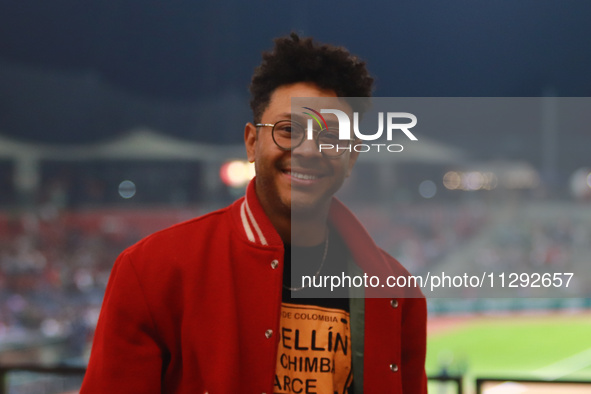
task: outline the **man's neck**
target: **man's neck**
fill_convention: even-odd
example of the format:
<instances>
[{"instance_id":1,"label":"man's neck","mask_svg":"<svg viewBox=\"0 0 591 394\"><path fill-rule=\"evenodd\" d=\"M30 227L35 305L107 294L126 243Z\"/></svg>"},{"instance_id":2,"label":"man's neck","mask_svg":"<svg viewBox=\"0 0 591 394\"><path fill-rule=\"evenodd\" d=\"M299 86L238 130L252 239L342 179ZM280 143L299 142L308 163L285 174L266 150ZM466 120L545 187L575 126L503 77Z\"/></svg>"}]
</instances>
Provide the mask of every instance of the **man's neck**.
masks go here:
<instances>
[{"instance_id":1,"label":"man's neck","mask_svg":"<svg viewBox=\"0 0 591 394\"><path fill-rule=\"evenodd\" d=\"M293 213L291 223L291 236L289 241L284 241L296 246L314 246L323 243L328 234L327 228L328 208L322 212L306 218L299 217L300 215Z\"/></svg>"},{"instance_id":2,"label":"man's neck","mask_svg":"<svg viewBox=\"0 0 591 394\"><path fill-rule=\"evenodd\" d=\"M323 212L319 212L312 215L302 215L296 212L285 215L271 214L267 213L270 220L285 244L290 244L296 246L314 246L322 243L327 235L327 227L328 209Z\"/></svg>"}]
</instances>

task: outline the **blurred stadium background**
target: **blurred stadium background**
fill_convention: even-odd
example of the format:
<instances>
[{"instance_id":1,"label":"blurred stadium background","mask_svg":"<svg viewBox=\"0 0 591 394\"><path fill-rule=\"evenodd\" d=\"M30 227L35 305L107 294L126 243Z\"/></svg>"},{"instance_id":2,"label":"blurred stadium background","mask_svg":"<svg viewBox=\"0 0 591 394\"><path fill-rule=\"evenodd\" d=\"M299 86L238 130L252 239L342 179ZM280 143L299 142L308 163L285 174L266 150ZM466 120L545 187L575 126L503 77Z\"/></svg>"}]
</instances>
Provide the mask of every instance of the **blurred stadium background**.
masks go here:
<instances>
[{"instance_id":1,"label":"blurred stadium background","mask_svg":"<svg viewBox=\"0 0 591 394\"><path fill-rule=\"evenodd\" d=\"M531 270L541 267L585 270L591 267L591 162L589 158L590 133L572 132L552 102L552 96L589 96L591 56L590 4L582 1L452 2L445 6L434 0L415 5L378 3L364 10L350 0L339 8L315 3L315 13L299 5L238 3L165 5L151 1L121 1L118 5L90 2L85 7L71 0L51 5L41 1L0 3L0 329L0 371L8 393L60 393L78 389L80 370L43 370L42 366L83 368L88 358L93 333L112 263L121 250L154 231L226 205L241 195L252 170L244 161L242 142L243 123L250 120L246 87L262 50L271 47L271 38L295 30L323 41L344 45L367 60L378 79L376 96L548 96L539 127L514 134L503 132L423 137L420 152L380 167L374 176L353 175L341 194L381 246L416 272L451 264L511 270ZM482 383L482 393L591 393L591 386L535 384L524 380L558 381L591 380L591 288L582 288L576 298L487 298L437 299L429 301L428 375L442 377L464 376L464 390L473 392L476 378L512 379ZM430 393L457 393L456 384L432 381ZM362 156L358 174L377 164ZM27 370L4 371L2 367L17 365ZM358 13L366 13L372 21L360 22Z\"/></svg>"}]
</instances>

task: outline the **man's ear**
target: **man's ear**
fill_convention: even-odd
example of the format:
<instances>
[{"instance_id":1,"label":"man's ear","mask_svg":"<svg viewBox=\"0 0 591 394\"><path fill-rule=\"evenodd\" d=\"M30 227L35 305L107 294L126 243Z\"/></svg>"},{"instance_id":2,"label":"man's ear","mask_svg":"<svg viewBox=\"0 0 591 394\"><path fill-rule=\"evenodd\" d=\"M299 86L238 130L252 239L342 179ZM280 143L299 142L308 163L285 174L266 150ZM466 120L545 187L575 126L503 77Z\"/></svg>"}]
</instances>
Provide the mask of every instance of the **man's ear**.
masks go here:
<instances>
[{"instance_id":1,"label":"man's ear","mask_svg":"<svg viewBox=\"0 0 591 394\"><path fill-rule=\"evenodd\" d=\"M360 143L360 139L356 139L352 141L352 150L349 156L349 160L347 169L346 173L346 177L350 177L353 168L358 158L359 154L359 152L354 149L356 145Z\"/></svg>"},{"instance_id":2,"label":"man's ear","mask_svg":"<svg viewBox=\"0 0 591 394\"><path fill-rule=\"evenodd\" d=\"M248 161L252 163L255 161L255 154L256 148L255 148L257 137L257 129L252 123L248 122L245 126L244 135L245 144L247 155Z\"/></svg>"}]
</instances>

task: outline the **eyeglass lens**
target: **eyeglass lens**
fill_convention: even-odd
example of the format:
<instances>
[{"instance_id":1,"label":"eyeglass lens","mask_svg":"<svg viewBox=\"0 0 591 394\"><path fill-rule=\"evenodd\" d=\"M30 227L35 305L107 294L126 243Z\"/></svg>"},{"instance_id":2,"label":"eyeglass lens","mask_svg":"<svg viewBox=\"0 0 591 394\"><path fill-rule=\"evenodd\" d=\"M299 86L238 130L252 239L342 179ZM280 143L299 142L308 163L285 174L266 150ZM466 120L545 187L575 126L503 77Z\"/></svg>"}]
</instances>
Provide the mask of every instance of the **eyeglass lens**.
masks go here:
<instances>
[{"instance_id":1,"label":"eyeglass lens","mask_svg":"<svg viewBox=\"0 0 591 394\"><path fill-rule=\"evenodd\" d=\"M296 122L287 120L277 122L273 128L273 138L276 144L281 148L287 150L291 150L296 148L305 140L306 132L304 126ZM350 145L351 140L343 140L339 139L339 133L338 128L322 129L317 135L317 144L322 146L322 153L328 156L338 156L344 153Z\"/></svg>"}]
</instances>

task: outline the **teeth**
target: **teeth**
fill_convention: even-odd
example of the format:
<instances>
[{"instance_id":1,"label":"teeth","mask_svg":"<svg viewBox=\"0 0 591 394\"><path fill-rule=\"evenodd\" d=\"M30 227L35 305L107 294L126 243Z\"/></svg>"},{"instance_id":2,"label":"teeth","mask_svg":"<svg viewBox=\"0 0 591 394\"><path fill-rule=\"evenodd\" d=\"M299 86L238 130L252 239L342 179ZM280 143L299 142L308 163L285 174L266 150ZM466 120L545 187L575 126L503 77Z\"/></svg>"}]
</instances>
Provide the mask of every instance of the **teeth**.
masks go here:
<instances>
[{"instance_id":1,"label":"teeth","mask_svg":"<svg viewBox=\"0 0 591 394\"><path fill-rule=\"evenodd\" d=\"M319 178L318 176L312 175L304 174L293 172L288 172L289 175L298 179L307 180L314 180Z\"/></svg>"}]
</instances>

